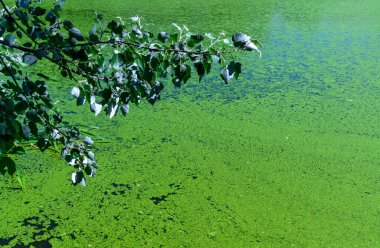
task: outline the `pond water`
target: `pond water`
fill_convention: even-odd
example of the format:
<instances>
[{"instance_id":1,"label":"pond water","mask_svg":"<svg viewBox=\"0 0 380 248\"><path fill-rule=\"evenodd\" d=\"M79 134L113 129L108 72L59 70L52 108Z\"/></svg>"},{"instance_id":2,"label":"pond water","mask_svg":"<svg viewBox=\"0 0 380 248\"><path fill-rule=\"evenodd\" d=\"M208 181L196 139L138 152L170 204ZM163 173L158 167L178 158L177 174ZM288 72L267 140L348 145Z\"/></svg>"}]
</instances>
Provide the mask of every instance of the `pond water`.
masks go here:
<instances>
[{"instance_id":1,"label":"pond water","mask_svg":"<svg viewBox=\"0 0 380 248\"><path fill-rule=\"evenodd\" d=\"M17 158L19 173L26 181L26 190L19 190L16 178L0 178L0 245L7 247L367 247L380 247L380 121L380 14L379 0L295 1L257 1L243 0L235 3L220 0L204 1L162 0L142 1L116 0L100 1L68 0L65 9L79 27L89 28L95 9L108 17L141 15L149 29L175 31L171 23L185 24L193 31L218 33L221 29L231 34L242 30L264 43L262 59L251 53L239 55L244 70L238 81L225 86L217 74L211 74L200 85L194 80L178 90L168 84L161 100L153 107L147 104L132 106L130 115L110 120L105 116L94 118L87 108L75 108L72 100L63 108L69 121L98 129L87 128L97 141L97 160L101 166L96 177L88 181L88 187L73 187L69 180L72 169L53 152L38 153L31 149L28 154ZM73 83L57 77L51 84L54 94L70 99L69 90Z\"/></svg>"}]
</instances>

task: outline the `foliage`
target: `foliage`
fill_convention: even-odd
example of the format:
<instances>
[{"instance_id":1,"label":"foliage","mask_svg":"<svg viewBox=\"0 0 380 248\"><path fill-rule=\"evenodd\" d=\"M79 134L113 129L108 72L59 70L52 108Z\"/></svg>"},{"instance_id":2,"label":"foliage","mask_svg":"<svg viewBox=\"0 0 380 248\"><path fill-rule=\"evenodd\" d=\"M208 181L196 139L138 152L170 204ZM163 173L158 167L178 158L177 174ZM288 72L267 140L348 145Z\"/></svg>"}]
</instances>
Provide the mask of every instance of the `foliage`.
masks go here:
<instances>
[{"instance_id":1,"label":"foliage","mask_svg":"<svg viewBox=\"0 0 380 248\"><path fill-rule=\"evenodd\" d=\"M60 20L64 0L57 0L50 10L42 8L37 0L17 0L15 6L8 7L0 0L3 8L0 13L0 170L1 174L14 174L17 166L8 154L23 153L25 141L32 143L42 151L52 146L60 150L67 163L76 169L71 178L74 184L86 184L85 175L91 177L95 175L97 165L92 151L93 143L91 137L82 137L80 130L67 124L58 110L57 103L50 98L46 81L49 76L37 71L38 80L33 80L25 70L25 66L32 66L42 60L55 64L63 77L76 82L77 86L72 89L71 93L76 99L77 105L89 104L90 110L96 115L103 111L111 118L120 113L125 116L129 111L129 104L138 104L144 99L153 105L159 98L164 86L163 80L168 77L176 87L181 87L196 73L199 81L211 71L213 63L220 65L220 76L225 83L229 83L233 78L237 78L241 72L241 64L233 60L226 63L226 56L239 51L258 51L259 42L242 33L237 33L229 40L222 31L217 38L210 34L203 35L191 33L186 26L174 25L179 33L160 32L156 35L146 30L138 16L125 20L121 18L108 22L99 14L95 14L95 22L91 30L85 33L76 28L70 20Z\"/></svg>"}]
</instances>

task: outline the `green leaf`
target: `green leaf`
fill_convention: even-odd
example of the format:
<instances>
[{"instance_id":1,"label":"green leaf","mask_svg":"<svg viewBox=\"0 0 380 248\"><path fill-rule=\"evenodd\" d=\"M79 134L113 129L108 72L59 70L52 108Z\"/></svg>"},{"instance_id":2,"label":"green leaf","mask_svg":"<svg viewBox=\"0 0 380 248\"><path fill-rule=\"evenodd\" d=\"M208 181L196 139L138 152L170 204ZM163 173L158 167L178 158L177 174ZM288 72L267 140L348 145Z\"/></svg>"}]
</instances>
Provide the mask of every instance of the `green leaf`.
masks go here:
<instances>
[{"instance_id":1,"label":"green leaf","mask_svg":"<svg viewBox=\"0 0 380 248\"><path fill-rule=\"evenodd\" d=\"M201 62L197 62L199 63L194 63L194 67L196 68L198 76L199 76L199 82L200 82L206 71L205 68L204 64Z\"/></svg>"},{"instance_id":2,"label":"green leaf","mask_svg":"<svg viewBox=\"0 0 380 248\"><path fill-rule=\"evenodd\" d=\"M22 7L20 8L28 9L29 7L29 0L17 0L17 6Z\"/></svg>"},{"instance_id":3,"label":"green leaf","mask_svg":"<svg viewBox=\"0 0 380 248\"><path fill-rule=\"evenodd\" d=\"M33 8L32 11L33 15L37 16L41 16L45 14L46 11L47 10L37 6Z\"/></svg>"},{"instance_id":4,"label":"green leaf","mask_svg":"<svg viewBox=\"0 0 380 248\"><path fill-rule=\"evenodd\" d=\"M4 42L5 44L9 46L13 46L15 42L15 37L13 35L9 34L5 37Z\"/></svg>"},{"instance_id":5,"label":"green leaf","mask_svg":"<svg viewBox=\"0 0 380 248\"><path fill-rule=\"evenodd\" d=\"M26 117L32 122L39 122L40 120L40 119L35 110L30 110L26 112Z\"/></svg>"},{"instance_id":6,"label":"green leaf","mask_svg":"<svg viewBox=\"0 0 380 248\"><path fill-rule=\"evenodd\" d=\"M16 154L20 155L25 154L25 151L23 147L21 146L15 146L14 149L13 147L9 153L12 154Z\"/></svg>"},{"instance_id":7,"label":"green leaf","mask_svg":"<svg viewBox=\"0 0 380 248\"><path fill-rule=\"evenodd\" d=\"M177 42L179 37L179 35L177 34L171 34L170 37L170 41L173 42Z\"/></svg>"},{"instance_id":8,"label":"green leaf","mask_svg":"<svg viewBox=\"0 0 380 248\"><path fill-rule=\"evenodd\" d=\"M0 123L0 136L2 136L6 134L7 125L4 123Z\"/></svg>"},{"instance_id":9,"label":"green leaf","mask_svg":"<svg viewBox=\"0 0 380 248\"><path fill-rule=\"evenodd\" d=\"M74 28L70 28L69 33L70 37L75 38L79 40L84 40L83 36L80 31L79 29L72 27Z\"/></svg>"},{"instance_id":10,"label":"green leaf","mask_svg":"<svg viewBox=\"0 0 380 248\"><path fill-rule=\"evenodd\" d=\"M23 45L23 46L28 47L28 48L33 46L34 45L30 42L25 42Z\"/></svg>"},{"instance_id":11,"label":"green leaf","mask_svg":"<svg viewBox=\"0 0 380 248\"><path fill-rule=\"evenodd\" d=\"M76 104L77 102L77 106L80 106L85 104L86 100L87 99L83 96L79 96L77 99Z\"/></svg>"},{"instance_id":12,"label":"green leaf","mask_svg":"<svg viewBox=\"0 0 380 248\"><path fill-rule=\"evenodd\" d=\"M43 138L39 138L36 145L37 145L37 146L40 150L41 151L43 152L44 151L50 146L50 143L48 139Z\"/></svg>"},{"instance_id":13,"label":"green leaf","mask_svg":"<svg viewBox=\"0 0 380 248\"><path fill-rule=\"evenodd\" d=\"M0 137L0 154L5 154L12 148L14 144L14 140L15 140L13 135L5 135Z\"/></svg>"},{"instance_id":14,"label":"green leaf","mask_svg":"<svg viewBox=\"0 0 380 248\"><path fill-rule=\"evenodd\" d=\"M17 30L16 33L17 37L21 39L22 37L22 32L19 30Z\"/></svg>"},{"instance_id":15,"label":"green leaf","mask_svg":"<svg viewBox=\"0 0 380 248\"><path fill-rule=\"evenodd\" d=\"M31 131L28 125L24 124L21 125L21 129L22 133L21 131L22 136L25 140L29 140L30 139L30 135Z\"/></svg>"},{"instance_id":16,"label":"green leaf","mask_svg":"<svg viewBox=\"0 0 380 248\"><path fill-rule=\"evenodd\" d=\"M83 138L83 143L88 146L94 145L93 144L94 142L93 141L90 137L86 136L87 137Z\"/></svg>"},{"instance_id":17,"label":"green leaf","mask_svg":"<svg viewBox=\"0 0 380 248\"><path fill-rule=\"evenodd\" d=\"M250 37L245 34L241 32L238 33L233 35L232 37L233 45L236 47L240 48L244 48L244 47L246 43L246 42L250 40Z\"/></svg>"},{"instance_id":18,"label":"green leaf","mask_svg":"<svg viewBox=\"0 0 380 248\"><path fill-rule=\"evenodd\" d=\"M260 50L258 49L257 45L261 45L257 40L251 41L251 37L250 37L243 33L239 32L239 33L233 35L232 37L233 45L243 50L250 51L256 51L261 54Z\"/></svg>"},{"instance_id":19,"label":"green leaf","mask_svg":"<svg viewBox=\"0 0 380 248\"><path fill-rule=\"evenodd\" d=\"M38 49L34 51L34 55L39 59L42 59L45 55L45 51L42 49Z\"/></svg>"},{"instance_id":20,"label":"green leaf","mask_svg":"<svg viewBox=\"0 0 380 248\"><path fill-rule=\"evenodd\" d=\"M35 122L29 122L28 125L30 129L30 133L34 135L36 137L38 137L38 128Z\"/></svg>"},{"instance_id":21,"label":"green leaf","mask_svg":"<svg viewBox=\"0 0 380 248\"><path fill-rule=\"evenodd\" d=\"M191 35L191 40L192 40L197 43L198 43L204 40L204 36L198 34L196 35Z\"/></svg>"},{"instance_id":22,"label":"green leaf","mask_svg":"<svg viewBox=\"0 0 380 248\"><path fill-rule=\"evenodd\" d=\"M2 37L6 30L6 28L1 26L0 27L0 37Z\"/></svg>"},{"instance_id":23,"label":"green leaf","mask_svg":"<svg viewBox=\"0 0 380 248\"><path fill-rule=\"evenodd\" d=\"M46 14L45 19L46 20L50 22L50 23L54 23L56 21L56 17L54 13L54 11L50 11Z\"/></svg>"},{"instance_id":24,"label":"green leaf","mask_svg":"<svg viewBox=\"0 0 380 248\"><path fill-rule=\"evenodd\" d=\"M120 23L113 20L112 21L108 23L107 27L114 33L117 34L121 34L123 30L123 29Z\"/></svg>"},{"instance_id":25,"label":"green leaf","mask_svg":"<svg viewBox=\"0 0 380 248\"><path fill-rule=\"evenodd\" d=\"M28 107L28 103L25 101L19 101L21 102L17 102L14 107L14 111L17 112L21 112L25 111Z\"/></svg>"},{"instance_id":26,"label":"green leaf","mask_svg":"<svg viewBox=\"0 0 380 248\"><path fill-rule=\"evenodd\" d=\"M72 22L70 20L66 19L63 21L63 23L64 27L68 29L72 29L74 26Z\"/></svg>"},{"instance_id":27,"label":"green leaf","mask_svg":"<svg viewBox=\"0 0 380 248\"><path fill-rule=\"evenodd\" d=\"M85 50L86 49L80 49L76 54L75 58L80 60L83 61L88 61L88 56Z\"/></svg>"},{"instance_id":28,"label":"green leaf","mask_svg":"<svg viewBox=\"0 0 380 248\"><path fill-rule=\"evenodd\" d=\"M96 116L100 113L102 109L102 105L94 102L94 104L93 102L90 106L91 111L95 113L95 117Z\"/></svg>"},{"instance_id":29,"label":"green leaf","mask_svg":"<svg viewBox=\"0 0 380 248\"><path fill-rule=\"evenodd\" d=\"M2 157L0 160L0 173L4 175L6 174L4 173L8 173L9 175L13 175L15 173L16 169L16 165L14 161L11 158L7 157Z\"/></svg>"},{"instance_id":30,"label":"green leaf","mask_svg":"<svg viewBox=\"0 0 380 248\"><path fill-rule=\"evenodd\" d=\"M158 35L157 39L158 37L158 41L159 40L164 43L168 40L169 40L170 37L168 33L164 32L160 32Z\"/></svg>"},{"instance_id":31,"label":"green leaf","mask_svg":"<svg viewBox=\"0 0 380 248\"><path fill-rule=\"evenodd\" d=\"M231 80L231 79L235 77L237 79L239 75L241 72L241 63L238 62L236 63L232 61L228 66L226 66L221 70L220 75L223 80L227 85Z\"/></svg>"},{"instance_id":32,"label":"green leaf","mask_svg":"<svg viewBox=\"0 0 380 248\"><path fill-rule=\"evenodd\" d=\"M34 65L37 61L38 60L37 57L31 54L24 54L23 57L23 62L29 65Z\"/></svg>"},{"instance_id":33,"label":"green leaf","mask_svg":"<svg viewBox=\"0 0 380 248\"><path fill-rule=\"evenodd\" d=\"M191 67L189 65L179 64L181 65L177 65L177 67L175 69L175 76L181 81L183 81L183 83L186 83L187 81L191 76Z\"/></svg>"},{"instance_id":34,"label":"green leaf","mask_svg":"<svg viewBox=\"0 0 380 248\"><path fill-rule=\"evenodd\" d=\"M74 185L81 184L82 186L86 186L86 184L84 174L82 171L77 171L79 172L72 173L72 181Z\"/></svg>"},{"instance_id":35,"label":"green leaf","mask_svg":"<svg viewBox=\"0 0 380 248\"><path fill-rule=\"evenodd\" d=\"M121 111L124 117L125 116L129 113L129 105L127 104L122 104L121 107Z\"/></svg>"},{"instance_id":36,"label":"green leaf","mask_svg":"<svg viewBox=\"0 0 380 248\"><path fill-rule=\"evenodd\" d=\"M56 0L55 5L58 6L62 5L67 1L65 0Z\"/></svg>"},{"instance_id":37,"label":"green leaf","mask_svg":"<svg viewBox=\"0 0 380 248\"><path fill-rule=\"evenodd\" d=\"M98 36L96 34L92 34L92 32L89 36L89 40L92 42L98 42L100 40Z\"/></svg>"}]
</instances>

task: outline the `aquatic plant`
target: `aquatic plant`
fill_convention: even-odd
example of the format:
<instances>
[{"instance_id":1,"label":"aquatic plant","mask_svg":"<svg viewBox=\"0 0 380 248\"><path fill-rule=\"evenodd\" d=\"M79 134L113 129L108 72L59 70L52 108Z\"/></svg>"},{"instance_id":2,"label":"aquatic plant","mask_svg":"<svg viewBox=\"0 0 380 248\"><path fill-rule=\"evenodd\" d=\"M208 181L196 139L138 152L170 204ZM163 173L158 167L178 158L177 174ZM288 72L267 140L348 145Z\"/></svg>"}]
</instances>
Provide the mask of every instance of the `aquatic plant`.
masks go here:
<instances>
[{"instance_id":1,"label":"aquatic plant","mask_svg":"<svg viewBox=\"0 0 380 248\"><path fill-rule=\"evenodd\" d=\"M60 20L64 0L57 0L51 9L44 9L38 0L17 0L14 7L8 7L3 0L0 1L3 8L0 13L0 169L0 173L13 175L17 167L10 154L25 152L25 141L32 143L42 151L50 147L60 150L67 163L75 168L72 178L73 184L86 184L85 175L91 177L95 175L97 166L92 148L94 142L89 136L83 137L78 127L67 125L58 109L59 101L53 101L49 94L46 82L50 78L45 71L28 71L27 67L40 62L55 64L63 77L76 82L76 86L72 88L71 93L76 99L77 105L89 104L90 110L97 116L102 110L112 119L119 111L123 115L128 114L130 104L138 104L144 99L153 105L160 97L160 93L164 88L163 80L168 77L176 87L182 87L192 76L194 70L200 82L210 71L214 64L220 65L220 77L227 84L241 73L241 63L235 61L232 54L241 51L257 51L261 55L259 47L261 43L242 33L238 33L229 38L222 32L215 37L209 33L202 35L190 32L187 27L173 24L178 32L174 33L160 32L156 35L146 30L139 16L126 19L118 18L109 22L103 19L101 14L95 13L95 24L88 33L83 33L68 19Z\"/></svg>"}]
</instances>

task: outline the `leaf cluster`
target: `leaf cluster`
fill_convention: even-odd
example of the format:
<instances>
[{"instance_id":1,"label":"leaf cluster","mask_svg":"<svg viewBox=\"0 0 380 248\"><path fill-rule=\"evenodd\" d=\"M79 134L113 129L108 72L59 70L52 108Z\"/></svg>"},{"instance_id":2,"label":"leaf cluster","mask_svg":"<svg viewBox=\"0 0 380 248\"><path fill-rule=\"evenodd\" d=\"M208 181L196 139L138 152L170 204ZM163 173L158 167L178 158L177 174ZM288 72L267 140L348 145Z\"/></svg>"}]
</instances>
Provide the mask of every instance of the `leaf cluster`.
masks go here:
<instances>
[{"instance_id":1,"label":"leaf cluster","mask_svg":"<svg viewBox=\"0 0 380 248\"><path fill-rule=\"evenodd\" d=\"M76 168L71 178L73 183L85 185L86 175L91 177L95 174L97 166L92 150L93 142L89 137L83 137L77 127L73 127L63 120L56 103L51 100L45 80L49 77L40 72L36 73L38 80L31 80L25 71L25 66L32 66L42 60L55 64L63 77L76 83L71 92L76 99L77 105L89 104L89 109L97 115L103 112L111 118L120 113L124 115L128 114L131 104L139 104L143 99L154 105L160 98L161 92L165 87L164 82L171 81L175 87L180 87L187 83L193 75L197 75L199 83L216 64L219 68L221 79L228 84L233 78L237 79L241 71L241 63L235 62L231 54L241 51L256 51L260 53L259 42L242 33L238 33L229 38L222 31L216 38L211 34L199 34L190 32L187 27L173 24L177 32L159 32L155 34L145 29L140 17L136 16L128 19L104 20L101 14L95 14L94 26L86 32L82 32L68 19L62 20L60 17L65 0L56 1L51 9L42 8L36 0L17 0L14 7L5 6L4 0L0 0L3 10L0 11L0 80L0 156L2 163L0 172L14 174L15 167L8 154L24 152L25 141L44 151L49 148L60 149L68 164Z\"/></svg>"}]
</instances>

